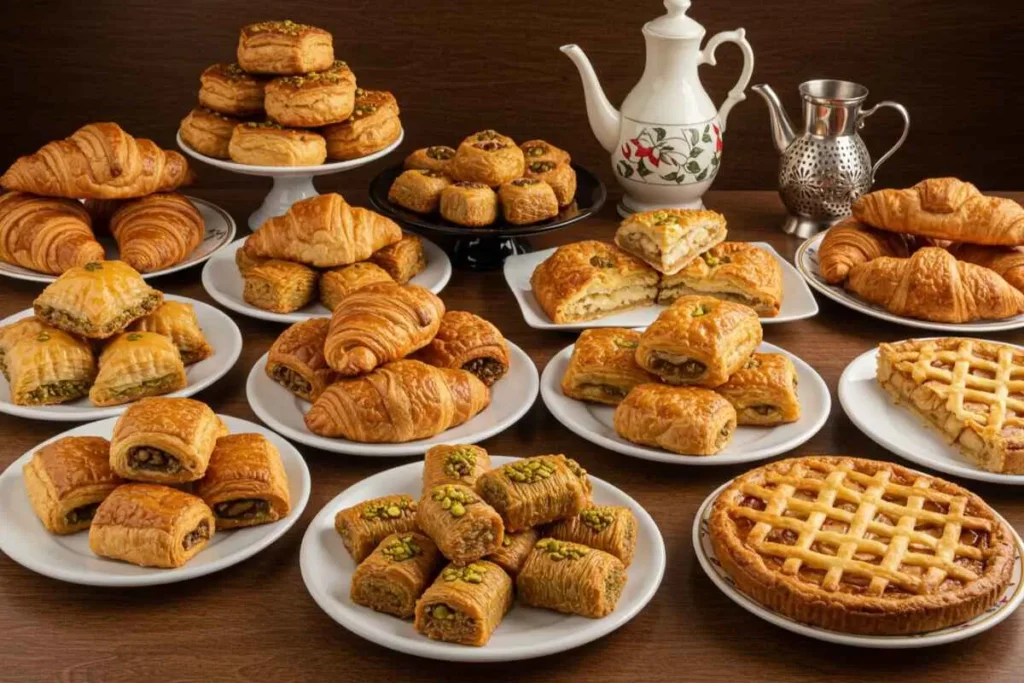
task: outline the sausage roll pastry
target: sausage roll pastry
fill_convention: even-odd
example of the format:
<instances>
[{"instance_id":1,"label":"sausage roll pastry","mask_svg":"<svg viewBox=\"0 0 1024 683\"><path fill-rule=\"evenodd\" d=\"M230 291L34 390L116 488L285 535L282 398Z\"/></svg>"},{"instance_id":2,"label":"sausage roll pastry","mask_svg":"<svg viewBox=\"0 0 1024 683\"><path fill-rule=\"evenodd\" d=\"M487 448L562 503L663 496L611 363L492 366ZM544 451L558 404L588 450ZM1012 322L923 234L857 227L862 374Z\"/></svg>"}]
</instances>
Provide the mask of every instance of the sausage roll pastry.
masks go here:
<instances>
[{"instance_id":1,"label":"sausage roll pastry","mask_svg":"<svg viewBox=\"0 0 1024 683\"><path fill-rule=\"evenodd\" d=\"M493 562L499 566L514 579L521 570L539 537L538 532L534 529L527 529L521 532L513 533L505 533L501 546L484 559Z\"/></svg>"},{"instance_id":2,"label":"sausage roll pastry","mask_svg":"<svg viewBox=\"0 0 1024 683\"><path fill-rule=\"evenodd\" d=\"M73 401L86 395L96 376L96 364L90 344L58 329L46 328L31 336L23 337L10 348L5 357L9 374L11 401L17 405L50 405Z\"/></svg>"},{"instance_id":3,"label":"sausage roll pastry","mask_svg":"<svg viewBox=\"0 0 1024 683\"><path fill-rule=\"evenodd\" d=\"M681 296L690 295L704 295L749 306L763 317L774 317L778 315L782 302L783 293L781 264L769 251L744 242L723 242L692 261L675 275L667 275L662 278L659 289L658 303L670 304Z\"/></svg>"},{"instance_id":4,"label":"sausage roll pastry","mask_svg":"<svg viewBox=\"0 0 1024 683\"><path fill-rule=\"evenodd\" d=\"M96 240L91 224L91 216L79 202L67 199L42 197L22 192L7 192L0 196L0 261L43 273L59 275L69 268L104 258L104 247Z\"/></svg>"},{"instance_id":5,"label":"sausage roll pastry","mask_svg":"<svg viewBox=\"0 0 1024 683\"><path fill-rule=\"evenodd\" d=\"M271 259L247 269L242 273L244 281L243 292L244 301L260 309L281 313L289 313L305 307L316 298L318 276L317 272L308 266L290 261Z\"/></svg>"},{"instance_id":6,"label":"sausage roll pastry","mask_svg":"<svg viewBox=\"0 0 1024 683\"><path fill-rule=\"evenodd\" d=\"M37 450L23 469L26 490L34 511L49 532L55 534L71 534L88 528L100 503L123 482L109 467L109 441L102 437L86 436L82 437L64 437Z\"/></svg>"},{"instance_id":7,"label":"sausage roll pastry","mask_svg":"<svg viewBox=\"0 0 1024 683\"><path fill-rule=\"evenodd\" d=\"M269 377L293 394L307 401L314 402L328 386L338 379L337 373L328 366L323 353L324 343L330 322L328 318L314 318L291 325L277 338L269 350L266 365L266 372Z\"/></svg>"},{"instance_id":8,"label":"sausage roll pastry","mask_svg":"<svg viewBox=\"0 0 1024 683\"><path fill-rule=\"evenodd\" d=\"M605 242L590 240L561 246L531 274L531 287L538 302L546 314L557 324L592 320L627 310L653 304L657 294L658 274L642 261Z\"/></svg>"},{"instance_id":9,"label":"sausage roll pastry","mask_svg":"<svg viewBox=\"0 0 1024 683\"><path fill-rule=\"evenodd\" d=\"M118 244L120 259L143 274L163 269L184 261L203 242L205 235L205 221L196 206L185 196L177 193L158 193L142 198L128 201L115 212L110 221L110 230Z\"/></svg>"},{"instance_id":10,"label":"sausage roll pastry","mask_svg":"<svg viewBox=\"0 0 1024 683\"><path fill-rule=\"evenodd\" d=\"M497 220L498 210L498 196L487 184L468 181L460 181L452 184L442 190L439 203L439 210L442 217L453 223L469 227L480 227L489 225Z\"/></svg>"},{"instance_id":11,"label":"sausage roll pastry","mask_svg":"<svg viewBox=\"0 0 1024 683\"><path fill-rule=\"evenodd\" d=\"M329 32L316 27L285 20L260 22L245 26L241 29L237 50L238 63L241 68L250 73L292 75L327 69L334 61L333 39Z\"/></svg>"},{"instance_id":12,"label":"sausage roll pastry","mask_svg":"<svg viewBox=\"0 0 1024 683\"><path fill-rule=\"evenodd\" d=\"M545 533L548 537L594 548L608 553L616 557L627 568L630 564L634 555L637 538L637 519L628 507L592 505L581 511L579 515L557 522L546 529Z\"/></svg>"},{"instance_id":13,"label":"sausage roll pastry","mask_svg":"<svg viewBox=\"0 0 1024 683\"><path fill-rule=\"evenodd\" d=\"M144 398L128 407L115 424L111 445L110 461L112 470L126 479L163 483L180 483L198 480L204 476L217 440L228 433L227 429L210 407L201 402L186 398Z\"/></svg>"},{"instance_id":14,"label":"sausage roll pastry","mask_svg":"<svg viewBox=\"0 0 1024 683\"><path fill-rule=\"evenodd\" d=\"M762 340L762 328L757 314L748 306L704 296L685 296L678 299L655 320L642 334L636 352L636 361L643 368L659 377L666 383L677 385L687 384L713 388L724 384L734 372L743 366Z\"/></svg>"},{"instance_id":15,"label":"sausage roll pastry","mask_svg":"<svg viewBox=\"0 0 1024 683\"><path fill-rule=\"evenodd\" d=\"M335 517L335 528L341 537L345 547L357 564L363 562L384 539L392 534L405 534L418 531L417 519L417 501L407 494L395 494L365 501L357 505L340 510Z\"/></svg>"},{"instance_id":16,"label":"sausage roll pastry","mask_svg":"<svg viewBox=\"0 0 1024 683\"><path fill-rule=\"evenodd\" d=\"M508 372L510 362L507 343L498 328L485 319L465 311L449 311L444 314L437 334L430 343L414 355L415 359L437 367L460 368L475 375L487 386L491 386Z\"/></svg>"},{"instance_id":17,"label":"sausage roll pastry","mask_svg":"<svg viewBox=\"0 0 1024 683\"><path fill-rule=\"evenodd\" d=\"M104 348L99 359L99 371L89 393L90 401L97 406L109 406L125 404L147 396L156 396L179 390L187 385L186 371L179 352L171 339L161 334L135 331L122 333Z\"/></svg>"},{"instance_id":18,"label":"sausage roll pastry","mask_svg":"<svg viewBox=\"0 0 1024 683\"><path fill-rule=\"evenodd\" d=\"M452 175L450 171L451 161L456 153L456 149L443 145L438 145L415 150L404 159L404 169L422 169L436 171L448 176Z\"/></svg>"},{"instance_id":19,"label":"sausage roll pastry","mask_svg":"<svg viewBox=\"0 0 1024 683\"><path fill-rule=\"evenodd\" d=\"M202 332L193 306L185 302L165 300L154 312L135 321L127 329L133 331L153 332L168 337L177 348L185 365L189 365L210 357L214 351Z\"/></svg>"},{"instance_id":20,"label":"sausage roll pastry","mask_svg":"<svg viewBox=\"0 0 1024 683\"><path fill-rule=\"evenodd\" d=\"M525 160L523 152L512 139L490 130L471 135L460 144L451 163L451 173L458 180L467 182L480 183L492 187L496 187L522 176L525 169Z\"/></svg>"},{"instance_id":21,"label":"sausage roll pastry","mask_svg":"<svg viewBox=\"0 0 1024 683\"><path fill-rule=\"evenodd\" d=\"M162 293L150 287L132 267L120 261L95 261L80 267L71 268L46 287L33 303L36 317L54 327L91 339L105 339L119 332L132 322L156 310L163 301Z\"/></svg>"},{"instance_id":22,"label":"sausage roll pastry","mask_svg":"<svg viewBox=\"0 0 1024 683\"><path fill-rule=\"evenodd\" d=\"M40 332L56 329L41 322L34 315L9 324L0 328L0 371L6 379L10 381L7 358L10 351L17 342L23 339L36 337Z\"/></svg>"},{"instance_id":23,"label":"sausage roll pastry","mask_svg":"<svg viewBox=\"0 0 1024 683\"><path fill-rule=\"evenodd\" d=\"M491 464L489 455L484 448L474 445L440 445L430 448L425 455L423 474L423 490L424 496L437 486L444 484L460 484L473 488L478 477L489 469Z\"/></svg>"},{"instance_id":24,"label":"sausage roll pastry","mask_svg":"<svg viewBox=\"0 0 1024 683\"><path fill-rule=\"evenodd\" d=\"M591 618L605 617L614 610L627 581L625 566L614 556L601 550L551 538L546 538L537 542L516 579L517 594L528 605Z\"/></svg>"},{"instance_id":25,"label":"sausage roll pastry","mask_svg":"<svg viewBox=\"0 0 1024 683\"><path fill-rule=\"evenodd\" d=\"M179 132L183 142L195 151L206 156L219 159L229 159L229 143L235 127L242 123L240 119L216 112L206 108L200 107L192 110L180 123Z\"/></svg>"},{"instance_id":26,"label":"sausage roll pastry","mask_svg":"<svg viewBox=\"0 0 1024 683\"><path fill-rule=\"evenodd\" d=\"M98 556L147 567L173 568L182 566L207 545L215 532L215 521L211 510L200 498L167 486L143 483L130 483L117 487L100 505L93 519L89 534L90 549Z\"/></svg>"},{"instance_id":27,"label":"sausage roll pastry","mask_svg":"<svg viewBox=\"0 0 1024 683\"><path fill-rule=\"evenodd\" d=\"M368 285L382 282L389 283L395 281L386 270L372 262L360 262L330 270L321 275L319 283L319 290L320 302L331 312L343 298L349 294Z\"/></svg>"},{"instance_id":28,"label":"sausage roll pastry","mask_svg":"<svg viewBox=\"0 0 1024 683\"><path fill-rule=\"evenodd\" d=\"M558 215L559 207L557 197L549 184L535 178L521 177L503 184L499 190L498 195L504 218L507 222L516 225L526 225L550 219Z\"/></svg>"},{"instance_id":29,"label":"sausage roll pastry","mask_svg":"<svg viewBox=\"0 0 1024 683\"><path fill-rule=\"evenodd\" d=\"M546 183L553 189L560 207L570 206L574 201L577 187L577 179L575 171L568 162L561 163L550 160L527 160L524 175L529 178L538 180Z\"/></svg>"},{"instance_id":30,"label":"sausage roll pastry","mask_svg":"<svg viewBox=\"0 0 1024 683\"><path fill-rule=\"evenodd\" d=\"M516 532L576 515L589 504L592 487L585 470L574 460L559 455L544 455L521 459L484 473L477 480L476 488L484 499L498 511L504 521L506 530Z\"/></svg>"},{"instance_id":31,"label":"sausage roll pastry","mask_svg":"<svg viewBox=\"0 0 1024 683\"><path fill-rule=\"evenodd\" d=\"M199 104L208 110L233 117L241 117L257 115L263 113L266 79L248 73L236 63L221 63L212 65L203 71L200 77L201 86L198 95Z\"/></svg>"},{"instance_id":32,"label":"sausage roll pastry","mask_svg":"<svg viewBox=\"0 0 1024 683\"><path fill-rule=\"evenodd\" d=\"M401 240L379 250L370 256L370 261L386 271L398 284L405 284L426 268L427 262L422 240L418 235L410 234L405 234Z\"/></svg>"},{"instance_id":33,"label":"sausage roll pastry","mask_svg":"<svg viewBox=\"0 0 1024 683\"><path fill-rule=\"evenodd\" d=\"M527 163L539 161L549 161L558 164L568 164L572 161L569 153L546 141L537 139L524 142L520 146Z\"/></svg>"},{"instance_id":34,"label":"sausage roll pastry","mask_svg":"<svg viewBox=\"0 0 1024 683\"><path fill-rule=\"evenodd\" d=\"M353 113L356 85L356 78L345 62L336 60L330 68L320 71L273 79L266 85L264 104L268 118L284 126L305 128L322 126L343 121Z\"/></svg>"},{"instance_id":35,"label":"sausage roll pastry","mask_svg":"<svg viewBox=\"0 0 1024 683\"><path fill-rule=\"evenodd\" d=\"M614 405L620 403L633 388L640 384L657 381L656 377L643 369L636 363L635 354L640 338L640 332L624 328L594 328L583 331L574 346L567 370L562 379L561 388L564 395L577 400Z\"/></svg>"},{"instance_id":36,"label":"sausage roll pastry","mask_svg":"<svg viewBox=\"0 0 1024 683\"><path fill-rule=\"evenodd\" d=\"M442 192L452 183L441 171L417 168L403 171L394 181L388 190L388 200L395 204L414 212L424 214L431 214L438 210Z\"/></svg>"},{"instance_id":37,"label":"sausage roll pastry","mask_svg":"<svg viewBox=\"0 0 1024 683\"><path fill-rule=\"evenodd\" d=\"M445 310L443 302L429 290L415 285L401 285L389 283L379 283L364 287L346 296L334 309L324 347L324 354L330 366L344 376L352 376L366 373L385 363L401 359L428 344L437 333Z\"/></svg>"},{"instance_id":38,"label":"sausage roll pastry","mask_svg":"<svg viewBox=\"0 0 1024 683\"><path fill-rule=\"evenodd\" d=\"M659 384L642 384L633 389L616 408L613 420L614 429L620 437L637 444L655 447L683 455L714 455L724 448L731 439L737 424L736 411L730 403L715 391L691 387L676 387Z\"/></svg>"},{"instance_id":39,"label":"sausage roll pastry","mask_svg":"<svg viewBox=\"0 0 1024 683\"><path fill-rule=\"evenodd\" d=\"M352 577L350 597L354 603L404 619L411 619L414 615L416 602L432 582L443 559L434 542L422 534L412 532L390 534L377 547L356 569Z\"/></svg>"},{"instance_id":40,"label":"sausage roll pastry","mask_svg":"<svg viewBox=\"0 0 1024 683\"><path fill-rule=\"evenodd\" d=\"M218 530L260 525L283 519L291 511L288 479L277 448L261 433L228 434L217 439L204 477L195 485L194 492L213 510Z\"/></svg>"},{"instance_id":41,"label":"sausage roll pastry","mask_svg":"<svg viewBox=\"0 0 1024 683\"><path fill-rule=\"evenodd\" d=\"M251 121L236 125L229 141L228 153L231 160L237 163L260 166L314 166L323 164L326 158L326 144L323 135L309 130L283 128L278 124L271 121L255 122Z\"/></svg>"},{"instance_id":42,"label":"sausage roll pastry","mask_svg":"<svg viewBox=\"0 0 1024 683\"><path fill-rule=\"evenodd\" d=\"M417 631L431 639L479 647L484 646L511 607L513 600L513 582L500 566L488 561L478 561L463 567L448 565L422 596L416 605L414 626Z\"/></svg>"},{"instance_id":43,"label":"sausage roll pastry","mask_svg":"<svg viewBox=\"0 0 1024 683\"><path fill-rule=\"evenodd\" d=\"M501 545L504 532L504 527L501 516L469 487L461 484L442 484L427 491L420 500L417 515L417 523L420 529L432 539L446 558L458 564L465 564L476 561L493 552Z\"/></svg>"},{"instance_id":44,"label":"sausage roll pastry","mask_svg":"<svg viewBox=\"0 0 1024 683\"><path fill-rule=\"evenodd\" d=\"M330 159L346 160L364 157L388 147L402 135L402 128L399 116L400 111L394 95L387 91L374 91L356 88L354 108L350 117L343 122L331 125L323 129L327 144L327 154Z\"/></svg>"},{"instance_id":45,"label":"sausage roll pastry","mask_svg":"<svg viewBox=\"0 0 1024 683\"><path fill-rule=\"evenodd\" d=\"M717 392L732 404L736 411L738 425L772 426L797 421L801 414L797 391L797 377L795 368L791 360L783 354L755 352L742 367L733 374L726 383L716 388Z\"/></svg>"},{"instance_id":46,"label":"sausage roll pastry","mask_svg":"<svg viewBox=\"0 0 1024 683\"><path fill-rule=\"evenodd\" d=\"M489 405L490 395L488 388L473 375L465 371L436 368L414 360L400 360L385 365L364 376L340 381L328 387L305 416L305 424L310 431L321 436L340 437L363 443L399 443L431 437L467 421Z\"/></svg>"},{"instance_id":47,"label":"sausage roll pastry","mask_svg":"<svg viewBox=\"0 0 1024 683\"><path fill-rule=\"evenodd\" d=\"M707 210L675 209L661 209L654 211L635 213L622 222L616 232L615 243L624 250L635 255L665 275L672 275L678 272L702 253L725 240L727 232L725 217L716 212Z\"/></svg>"}]
</instances>

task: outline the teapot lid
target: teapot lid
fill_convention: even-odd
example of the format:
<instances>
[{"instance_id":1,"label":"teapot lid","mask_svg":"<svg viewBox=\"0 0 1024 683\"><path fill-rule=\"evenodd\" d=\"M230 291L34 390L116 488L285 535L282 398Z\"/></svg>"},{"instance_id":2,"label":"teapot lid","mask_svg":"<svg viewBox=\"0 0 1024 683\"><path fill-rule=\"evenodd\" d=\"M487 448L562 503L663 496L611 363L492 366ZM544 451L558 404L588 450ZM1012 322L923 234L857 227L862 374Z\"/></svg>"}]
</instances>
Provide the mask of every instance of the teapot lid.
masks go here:
<instances>
[{"instance_id":1,"label":"teapot lid","mask_svg":"<svg viewBox=\"0 0 1024 683\"><path fill-rule=\"evenodd\" d=\"M643 33L671 39L701 39L705 33L704 27L686 14L691 4L690 0L664 0L667 13L645 24Z\"/></svg>"}]
</instances>

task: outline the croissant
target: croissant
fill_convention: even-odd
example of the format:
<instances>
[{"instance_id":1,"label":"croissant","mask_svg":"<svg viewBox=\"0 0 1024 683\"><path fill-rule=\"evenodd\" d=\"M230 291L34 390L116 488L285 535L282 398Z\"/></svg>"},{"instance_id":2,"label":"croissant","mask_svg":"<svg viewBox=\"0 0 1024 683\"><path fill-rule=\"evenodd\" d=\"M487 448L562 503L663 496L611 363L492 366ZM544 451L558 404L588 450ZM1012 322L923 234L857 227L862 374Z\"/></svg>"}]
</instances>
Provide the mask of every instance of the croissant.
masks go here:
<instances>
[{"instance_id":1,"label":"croissant","mask_svg":"<svg viewBox=\"0 0 1024 683\"><path fill-rule=\"evenodd\" d=\"M1007 281L1010 285L1024 292L1024 249L1016 247L1007 247L976 245L964 243L950 245L948 249L957 259L963 261L990 269Z\"/></svg>"},{"instance_id":2,"label":"croissant","mask_svg":"<svg viewBox=\"0 0 1024 683\"><path fill-rule=\"evenodd\" d=\"M50 142L33 154L17 159L0 178L0 186L8 190L18 190L52 197L83 198L128 198L145 196L155 192L170 191L193 180L194 176L185 159L179 152L161 150L152 140L132 137L115 123L96 123L84 126L67 139Z\"/></svg>"},{"instance_id":3,"label":"croissant","mask_svg":"<svg viewBox=\"0 0 1024 683\"><path fill-rule=\"evenodd\" d=\"M182 195L174 193L152 195L128 202L116 210L110 221L110 229L118 244L121 259L143 274L163 269L184 261L202 242L205 234L205 223L200 213L190 201Z\"/></svg>"},{"instance_id":4,"label":"croissant","mask_svg":"<svg viewBox=\"0 0 1024 683\"><path fill-rule=\"evenodd\" d=\"M327 437L338 437L365 443L397 443L430 437L465 422L488 406L490 401L490 390L471 373L461 370L438 368L413 360L400 360L388 364L362 377L340 381L330 386L313 405L305 417L305 424L313 433Z\"/></svg>"},{"instance_id":5,"label":"croissant","mask_svg":"<svg viewBox=\"0 0 1024 683\"><path fill-rule=\"evenodd\" d=\"M972 184L953 178L935 178L925 180L908 189L885 189L863 195L852 205L854 217L881 229L939 239L990 245L1024 245L1024 207L1010 199L985 196Z\"/></svg>"},{"instance_id":6,"label":"croissant","mask_svg":"<svg viewBox=\"0 0 1024 683\"><path fill-rule=\"evenodd\" d=\"M402 239L402 232L398 225L389 219L365 208L350 206L340 194L331 193L313 197L297 202L283 215L269 219L246 241L244 248L250 257L265 257L299 262L319 268L332 268L365 260L380 249Z\"/></svg>"},{"instance_id":7,"label":"croissant","mask_svg":"<svg viewBox=\"0 0 1024 683\"><path fill-rule=\"evenodd\" d=\"M1024 310L1024 295L990 269L959 261L946 250L935 247L924 247L908 258L880 257L870 262L854 266L850 271L846 286L849 290L874 304L883 306L894 314L938 322L961 323L981 319L1003 319L1017 314Z\"/></svg>"},{"instance_id":8,"label":"croissant","mask_svg":"<svg viewBox=\"0 0 1024 683\"><path fill-rule=\"evenodd\" d=\"M911 253L906 239L902 235L876 230L853 218L848 218L838 223L828 230L818 250L819 271L828 283L837 284L845 280L850 269L855 265L871 261L881 256L908 257Z\"/></svg>"},{"instance_id":9,"label":"croissant","mask_svg":"<svg viewBox=\"0 0 1024 683\"><path fill-rule=\"evenodd\" d=\"M0 196L0 260L32 270L59 275L69 268L104 258L104 250L92 233L90 217L81 204L69 200L38 197L20 192L10 192Z\"/></svg>"}]
</instances>

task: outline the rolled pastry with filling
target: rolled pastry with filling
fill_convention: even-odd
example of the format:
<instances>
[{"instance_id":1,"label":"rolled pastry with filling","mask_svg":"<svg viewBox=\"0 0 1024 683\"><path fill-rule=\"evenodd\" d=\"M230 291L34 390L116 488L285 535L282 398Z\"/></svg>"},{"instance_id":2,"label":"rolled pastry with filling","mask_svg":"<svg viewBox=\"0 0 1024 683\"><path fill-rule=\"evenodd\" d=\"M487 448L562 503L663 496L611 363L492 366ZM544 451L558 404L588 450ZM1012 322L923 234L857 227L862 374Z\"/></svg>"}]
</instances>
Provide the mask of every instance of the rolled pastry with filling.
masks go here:
<instances>
[{"instance_id":1,"label":"rolled pastry with filling","mask_svg":"<svg viewBox=\"0 0 1024 683\"><path fill-rule=\"evenodd\" d=\"M335 528L341 537L344 545L356 563L362 562L386 536L396 533L407 533L420 530L417 524L417 501L407 494L396 494L364 501L351 507L340 510L335 517Z\"/></svg>"},{"instance_id":2,"label":"rolled pastry with filling","mask_svg":"<svg viewBox=\"0 0 1024 683\"><path fill-rule=\"evenodd\" d=\"M417 603L414 626L418 632L432 639L479 647L484 646L511 607L513 600L513 582L500 566L487 561L478 561L462 567L453 564L446 567Z\"/></svg>"},{"instance_id":3,"label":"rolled pastry with filling","mask_svg":"<svg viewBox=\"0 0 1024 683\"><path fill-rule=\"evenodd\" d=\"M637 444L659 448L683 455L714 455L723 449L731 439L737 424L736 411L726 399L712 390L690 387L676 387L660 384L643 384L634 388L615 410L613 422L616 433L623 438Z\"/></svg>"},{"instance_id":4,"label":"rolled pastry with filling","mask_svg":"<svg viewBox=\"0 0 1024 683\"><path fill-rule=\"evenodd\" d=\"M437 367L464 370L475 375L487 386L491 386L508 372L510 361L507 342L496 326L481 317L467 311L447 311L442 318L437 334L429 344L414 354L413 358Z\"/></svg>"},{"instance_id":5,"label":"rolled pastry with filling","mask_svg":"<svg viewBox=\"0 0 1024 683\"><path fill-rule=\"evenodd\" d=\"M546 535L557 540L575 543L607 552L621 561L624 566L629 567L635 551L637 536L637 519L628 507L592 505L586 508L577 516L560 521L547 528Z\"/></svg>"},{"instance_id":6,"label":"rolled pastry with filling","mask_svg":"<svg viewBox=\"0 0 1024 683\"><path fill-rule=\"evenodd\" d=\"M196 485L195 493L213 509L218 530L260 525L283 519L290 511L290 497L287 476L277 448L261 433L245 433L224 436L217 440L206 474Z\"/></svg>"},{"instance_id":7,"label":"rolled pastry with filling","mask_svg":"<svg viewBox=\"0 0 1024 683\"><path fill-rule=\"evenodd\" d=\"M481 559L501 546L504 533L504 526L500 515L467 486L459 484L443 484L433 488L422 496L418 507L417 522L421 530L432 538L445 557L458 564L465 564Z\"/></svg>"},{"instance_id":8,"label":"rolled pastry with filling","mask_svg":"<svg viewBox=\"0 0 1024 683\"><path fill-rule=\"evenodd\" d=\"M423 474L423 493L425 494L437 486L444 484L462 484L472 489L479 477L492 466L488 452L480 446L459 444L457 445L440 445L430 448L425 455Z\"/></svg>"},{"instance_id":9,"label":"rolled pastry with filling","mask_svg":"<svg viewBox=\"0 0 1024 683\"><path fill-rule=\"evenodd\" d=\"M754 352L746 364L732 375L726 383L715 390L733 405L737 414L737 425L772 426L799 420L801 413L797 392L798 381L795 367L790 359L783 354Z\"/></svg>"},{"instance_id":10,"label":"rolled pastry with filling","mask_svg":"<svg viewBox=\"0 0 1024 683\"><path fill-rule=\"evenodd\" d=\"M614 556L601 550L574 543L545 538L537 542L516 579L518 595L528 605L591 618L605 617L614 610L627 581L625 566Z\"/></svg>"},{"instance_id":11,"label":"rolled pastry with filling","mask_svg":"<svg viewBox=\"0 0 1024 683\"><path fill-rule=\"evenodd\" d=\"M329 318L313 318L293 324L285 330L275 341L268 352L266 372L269 377L296 396L310 402L316 401L326 388L339 378L337 373L328 366L324 357L323 348L330 322Z\"/></svg>"},{"instance_id":12,"label":"rolled pastry with filling","mask_svg":"<svg viewBox=\"0 0 1024 683\"><path fill-rule=\"evenodd\" d=\"M528 529L521 532L505 533L501 546L485 558L501 567L514 579L521 570L539 537L539 533L534 529Z\"/></svg>"},{"instance_id":13,"label":"rolled pastry with filling","mask_svg":"<svg viewBox=\"0 0 1024 683\"><path fill-rule=\"evenodd\" d=\"M377 547L356 569L352 577L350 597L354 603L404 619L409 619L414 616L416 602L432 582L443 559L436 546L431 539L421 533L409 532L388 535Z\"/></svg>"},{"instance_id":14,"label":"rolled pastry with filling","mask_svg":"<svg viewBox=\"0 0 1024 683\"><path fill-rule=\"evenodd\" d=\"M575 461L561 454L553 455L542 455L518 460L484 473L477 481L476 487L482 496L501 516L504 521L506 531L521 531L541 524L545 524L576 515L589 504L592 487L585 470Z\"/></svg>"}]
</instances>

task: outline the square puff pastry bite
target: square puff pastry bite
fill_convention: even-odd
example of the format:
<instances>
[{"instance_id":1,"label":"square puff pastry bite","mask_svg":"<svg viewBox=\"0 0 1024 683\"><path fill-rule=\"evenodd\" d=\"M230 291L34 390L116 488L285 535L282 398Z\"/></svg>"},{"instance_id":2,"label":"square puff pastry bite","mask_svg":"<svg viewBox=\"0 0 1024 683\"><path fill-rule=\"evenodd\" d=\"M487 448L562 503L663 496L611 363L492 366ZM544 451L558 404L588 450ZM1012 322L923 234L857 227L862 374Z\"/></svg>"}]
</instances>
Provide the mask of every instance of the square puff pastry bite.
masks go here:
<instances>
[{"instance_id":1,"label":"square puff pastry bite","mask_svg":"<svg viewBox=\"0 0 1024 683\"><path fill-rule=\"evenodd\" d=\"M375 91L357 88L355 92L354 107L350 117L341 123L333 124L323 129L323 134L326 140L328 158L346 160L363 157L385 148L399 138L402 132L399 106L393 94L387 91Z\"/></svg>"},{"instance_id":2,"label":"square puff pastry bite","mask_svg":"<svg viewBox=\"0 0 1024 683\"><path fill-rule=\"evenodd\" d=\"M183 389L187 384L186 372L179 351L170 338L153 332L128 332L120 335L105 347L99 360L99 371L95 382L89 392L90 401L97 406L121 405L147 396L155 396Z\"/></svg>"},{"instance_id":3,"label":"square puff pastry bite","mask_svg":"<svg viewBox=\"0 0 1024 683\"><path fill-rule=\"evenodd\" d=\"M763 331L757 314L749 307L708 297L686 296L679 299L659 315L655 322L642 333L636 352L637 363L669 384L688 384L713 388L724 384L732 374L741 368L762 341Z\"/></svg>"},{"instance_id":4,"label":"square puff pastry bite","mask_svg":"<svg viewBox=\"0 0 1024 683\"><path fill-rule=\"evenodd\" d=\"M774 317L778 315L783 299L782 269L777 259L767 250L743 242L723 242L704 253L674 275L667 275L662 278L659 290L658 303L669 304L684 295L705 295L750 306L762 317Z\"/></svg>"},{"instance_id":5,"label":"square puff pastry bite","mask_svg":"<svg viewBox=\"0 0 1024 683\"><path fill-rule=\"evenodd\" d=\"M640 384L659 381L656 377L639 366L635 357L640 338L640 332L624 328L596 328L583 331L575 344L569 364L561 383L562 393L573 399L612 405L620 403L633 388Z\"/></svg>"},{"instance_id":6,"label":"square puff pastry bite","mask_svg":"<svg viewBox=\"0 0 1024 683\"><path fill-rule=\"evenodd\" d=\"M654 211L635 213L620 224L615 236L615 244L642 259L661 273L668 275L675 274L700 254L723 241L726 236L726 220L721 214L707 210L675 209L663 209Z\"/></svg>"},{"instance_id":7,"label":"square puff pastry bite","mask_svg":"<svg viewBox=\"0 0 1024 683\"><path fill-rule=\"evenodd\" d=\"M250 116L262 113L264 105L264 91L266 80L252 75L243 70L237 63L217 63L204 70L200 77L201 87L198 94L198 99L201 106L218 113L233 116Z\"/></svg>"},{"instance_id":8,"label":"square puff pastry bite","mask_svg":"<svg viewBox=\"0 0 1024 683\"><path fill-rule=\"evenodd\" d=\"M69 534L88 528L99 505L122 481L109 467L109 441L101 437L65 437L39 449L23 468L25 487L34 511L49 532L55 534Z\"/></svg>"},{"instance_id":9,"label":"square puff pastry bite","mask_svg":"<svg viewBox=\"0 0 1024 683\"><path fill-rule=\"evenodd\" d=\"M797 421L800 417L800 405L797 396L797 374L792 362L786 355L774 353L753 353L744 366L732 375L728 382L716 388L717 392L729 401L736 409L739 425L771 426Z\"/></svg>"},{"instance_id":10,"label":"square puff pastry bite","mask_svg":"<svg viewBox=\"0 0 1024 683\"><path fill-rule=\"evenodd\" d=\"M289 261L271 259L253 266L243 272L243 299L247 303L261 309L281 313L289 313L304 307L314 300L317 291L318 273L306 265Z\"/></svg>"},{"instance_id":11,"label":"square puff pastry bite","mask_svg":"<svg viewBox=\"0 0 1024 683\"><path fill-rule=\"evenodd\" d=\"M729 443L737 425L736 411L730 403L715 391L691 387L676 387L660 384L644 384L635 387L615 411L613 421L616 433L624 439L638 444L655 447L685 455L714 455Z\"/></svg>"},{"instance_id":12,"label":"square puff pastry bite","mask_svg":"<svg viewBox=\"0 0 1024 683\"><path fill-rule=\"evenodd\" d=\"M238 65L247 72L262 74L292 75L324 70L330 67L334 61L333 39L329 32L316 27L286 20L261 22L248 25L241 29L237 50Z\"/></svg>"},{"instance_id":13,"label":"square puff pastry bite","mask_svg":"<svg viewBox=\"0 0 1024 683\"><path fill-rule=\"evenodd\" d=\"M291 508L287 476L277 448L261 434L245 433L224 436L217 440L205 476L195 487L195 492L214 512L217 530L259 525L276 521L286 517Z\"/></svg>"},{"instance_id":14,"label":"square puff pastry bite","mask_svg":"<svg viewBox=\"0 0 1024 683\"><path fill-rule=\"evenodd\" d=\"M96 376L96 365L92 350L88 343L79 338L54 328L47 328L30 337L26 337L15 343L6 356L10 378L11 401L17 405L50 405L68 402L86 395Z\"/></svg>"},{"instance_id":15,"label":"square puff pastry bite","mask_svg":"<svg viewBox=\"0 0 1024 683\"><path fill-rule=\"evenodd\" d=\"M319 292L320 302L331 312L345 296L363 287L380 282L395 282L387 270L372 262L358 262L327 271L321 275L319 285Z\"/></svg>"},{"instance_id":16,"label":"square puff pastry bite","mask_svg":"<svg viewBox=\"0 0 1024 683\"><path fill-rule=\"evenodd\" d=\"M561 246L531 274L531 286L540 306L554 323L567 323L597 319L615 313L652 304L657 296L658 274L639 259L606 242L590 240Z\"/></svg>"},{"instance_id":17,"label":"square puff pastry bite","mask_svg":"<svg viewBox=\"0 0 1024 683\"><path fill-rule=\"evenodd\" d=\"M193 305L177 301L165 301L156 311L132 323L127 329L135 331L153 332L168 337L178 349L183 363L189 365L210 357L214 350L207 341L201 329Z\"/></svg>"}]
</instances>

